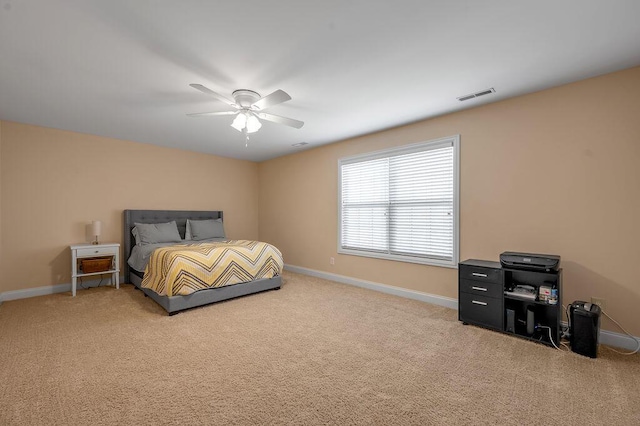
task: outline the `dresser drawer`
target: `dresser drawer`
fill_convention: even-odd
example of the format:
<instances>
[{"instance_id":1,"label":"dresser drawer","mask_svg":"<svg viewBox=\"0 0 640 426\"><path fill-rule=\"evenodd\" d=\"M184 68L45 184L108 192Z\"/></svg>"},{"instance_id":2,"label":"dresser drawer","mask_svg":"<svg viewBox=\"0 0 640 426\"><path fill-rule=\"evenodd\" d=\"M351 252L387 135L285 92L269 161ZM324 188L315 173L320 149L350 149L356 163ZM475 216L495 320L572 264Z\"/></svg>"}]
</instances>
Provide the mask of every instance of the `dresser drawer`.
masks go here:
<instances>
[{"instance_id":1,"label":"dresser drawer","mask_svg":"<svg viewBox=\"0 0 640 426\"><path fill-rule=\"evenodd\" d=\"M85 248L81 248L77 249L77 258L85 257L89 257L109 255L114 255L118 252L118 247L114 246L115 247L105 247Z\"/></svg>"},{"instance_id":2,"label":"dresser drawer","mask_svg":"<svg viewBox=\"0 0 640 426\"><path fill-rule=\"evenodd\" d=\"M501 284L503 283L503 274L501 269L496 269L473 266L460 264L459 267L459 279L468 279L477 281Z\"/></svg>"},{"instance_id":3,"label":"dresser drawer","mask_svg":"<svg viewBox=\"0 0 640 426\"><path fill-rule=\"evenodd\" d=\"M497 298L501 298L503 294L503 286L504 285L490 282L483 282L475 281L464 279L460 279L459 289L460 293L466 293L488 297Z\"/></svg>"},{"instance_id":4,"label":"dresser drawer","mask_svg":"<svg viewBox=\"0 0 640 426\"><path fill-rule=\"evenodd\" d=\"M459 293L459 320L465 322L479 325L503 331L503 318L504 314L502 298L494 298L478 295L466 293Z\"/></svg>"}]
</instances>

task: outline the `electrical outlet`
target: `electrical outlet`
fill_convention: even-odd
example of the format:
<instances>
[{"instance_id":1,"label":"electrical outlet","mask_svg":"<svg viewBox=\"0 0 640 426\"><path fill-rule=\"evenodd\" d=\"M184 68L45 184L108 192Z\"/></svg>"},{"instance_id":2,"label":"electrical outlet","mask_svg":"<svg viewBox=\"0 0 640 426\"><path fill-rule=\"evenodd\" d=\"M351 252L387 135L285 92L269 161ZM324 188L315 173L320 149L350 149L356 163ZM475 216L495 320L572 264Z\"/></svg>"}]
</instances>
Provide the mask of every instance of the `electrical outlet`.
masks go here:
<instances>
[{"instance_id":1,"label":"electrical outlet","mask_svg":"<svg viewBox=\"0 0 640 426\"><path fill-rule=\"evenodd\" d=\"M591 303L594 304L599 305L602 311L603 310L604 312L606 305L605 307L606 303L605 299L593 297L591 297Z\"/></svg>"},{"instance_id":2,"label":"electrical outlet","mask_svg":"<svg viewBox=\"0 0 640 426\"><path fill-rule=\"evenodd\" d=\"M334 257L330 257L330 265L334 265L335 264L335 260Z\"/></svg>"}]
</instances>

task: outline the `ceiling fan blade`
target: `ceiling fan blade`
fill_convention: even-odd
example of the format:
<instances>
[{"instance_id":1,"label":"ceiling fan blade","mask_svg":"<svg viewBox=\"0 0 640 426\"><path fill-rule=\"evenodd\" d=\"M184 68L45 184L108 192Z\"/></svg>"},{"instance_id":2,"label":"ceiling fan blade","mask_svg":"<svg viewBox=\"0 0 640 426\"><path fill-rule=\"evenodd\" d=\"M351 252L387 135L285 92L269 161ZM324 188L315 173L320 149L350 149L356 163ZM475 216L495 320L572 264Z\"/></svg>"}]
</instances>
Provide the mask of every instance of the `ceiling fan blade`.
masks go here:
<instances>
[{"instance_id":1,"label":"ceiling fan blade","mask_svg":"<svg viewBox=\"0 0 640 426\"><path fill-rule=\"evenodd\" d=\"M291 97L285 92L281 90L276 90L276 91L260 99L252 104L251 106L256 108L260 110L267 108L271 106L291 100Z\"/></svg>"},{"instance_id":2,"label":"ceiling fan blade","mask_svg":"<svg viewBox=\"0 0 640 426\"><path fill-rule=\"evenodd\" d=\"M217 93L200 84L190 84L190 86L206 94L212 95L212 96L225 103L231 106L236 107L236 105L233 101L229 99L224 96Z\"/></svg>"},{"instance_id":3,"label":"ceiling fan blade","mask_svg":"<svg viewBox=\"0 0 640 426\"><path fill-rule=\"evenodd\" d=\"M266 113L257 112L256 114L259 118L276 123L285 125L299 129L303 127L304 122L297 120L272 114Z\"/></svg>"},{"instance_id":4,"label":"ceiling fan blade","mask_svg":"<svg viewBox=\"0 0 640 426\"><path fill-rule=\"evenodd\" d=\"M220 112L214 112L194 113L186 114L187 116L192 117L214 116L234 115L238 113L238 111L224 111Z\"/></svg>"}]
</instances>

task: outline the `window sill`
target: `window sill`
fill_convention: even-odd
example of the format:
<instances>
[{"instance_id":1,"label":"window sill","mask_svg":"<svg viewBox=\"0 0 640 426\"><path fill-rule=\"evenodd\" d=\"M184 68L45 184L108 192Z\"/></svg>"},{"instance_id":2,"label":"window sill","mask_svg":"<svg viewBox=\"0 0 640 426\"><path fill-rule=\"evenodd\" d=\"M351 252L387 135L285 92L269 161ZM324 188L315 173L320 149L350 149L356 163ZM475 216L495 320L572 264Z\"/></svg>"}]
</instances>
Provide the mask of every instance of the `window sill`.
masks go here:
<instances>
[{"instance_id":1,"label":"window sill","mask_svg":"<svg viewBox=\"0 0 640 426\"><path fill-rule=\"evenodd\" d=\"M451 261L432 259L416 257L396 255L381 253L361 251L341 248L338 248L338 253L341 254L349 255L394 261L419 264L456 269L459 267L457 261Z\"/></svg>"}]
</instances>

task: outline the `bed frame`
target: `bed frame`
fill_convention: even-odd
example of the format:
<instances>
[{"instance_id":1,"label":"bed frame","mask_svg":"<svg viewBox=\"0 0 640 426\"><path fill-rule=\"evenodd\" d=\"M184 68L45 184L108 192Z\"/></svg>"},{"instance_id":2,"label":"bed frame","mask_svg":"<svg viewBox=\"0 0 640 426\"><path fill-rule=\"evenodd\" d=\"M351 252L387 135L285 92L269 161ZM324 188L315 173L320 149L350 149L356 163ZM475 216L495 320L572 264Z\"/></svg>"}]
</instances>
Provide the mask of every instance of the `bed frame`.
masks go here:
<instances>
[{"instance_id":1,"label":"bed frame","mask_svg":"<svg viewBox=\"0 0 640 426\"><path fill-rule=\"evenodd\" d=\"M162 296L149 289L141 287L142 278L131 269L127 262L130 256L132 247L136 244L132 232L135 223L163 223L175 220L182 239L185 235L187 219L196 220L223 219L223 211L184 211L162 210L124 210L123 214L124 218L124 283L130 283L150 297L160 305L171 315L183 310L233 298L268 290L280 288L282 280L281 276L198 291L187 296Z\"/></svg>"}]
</instances>

